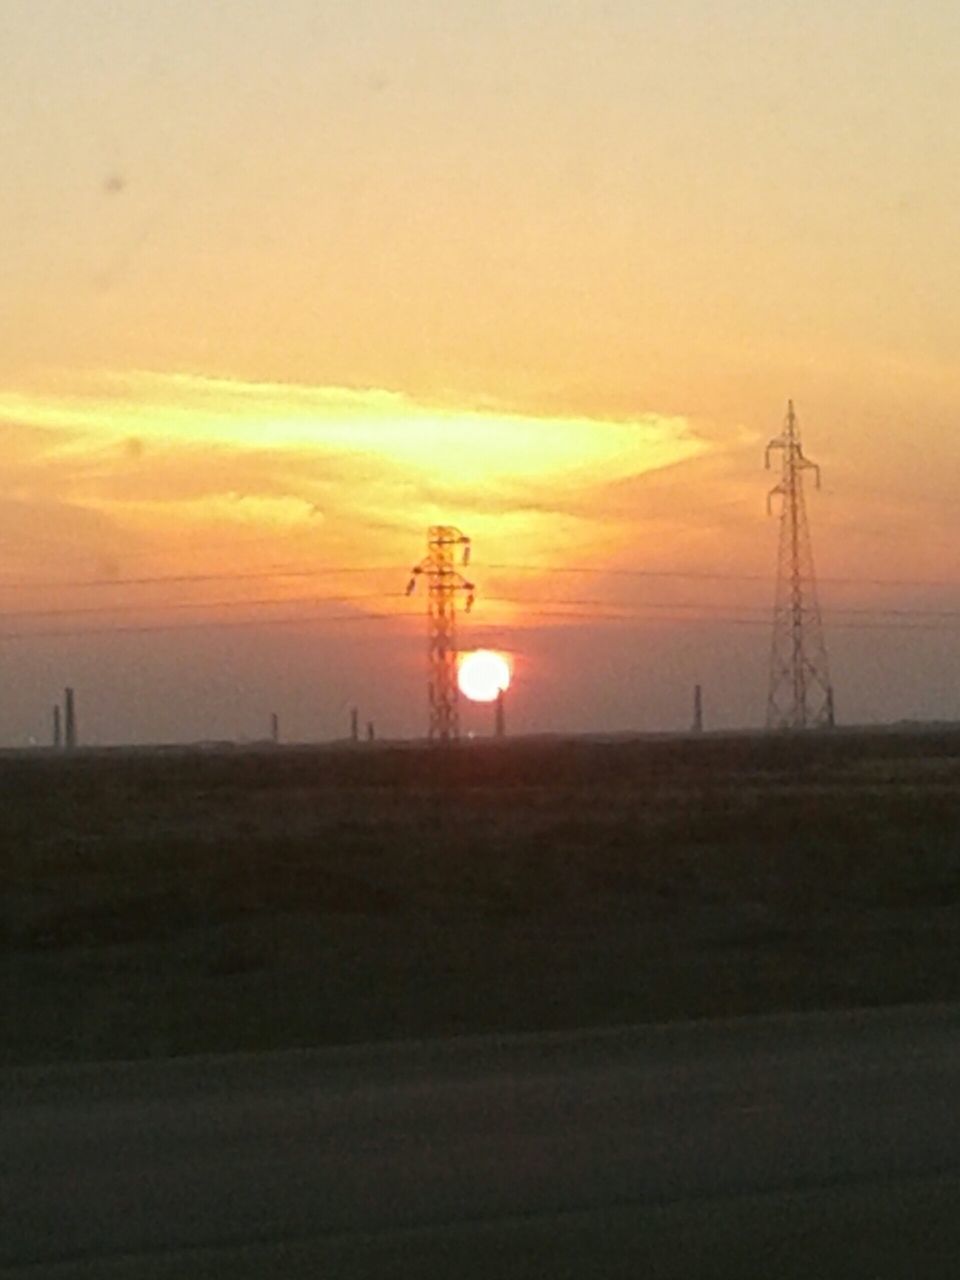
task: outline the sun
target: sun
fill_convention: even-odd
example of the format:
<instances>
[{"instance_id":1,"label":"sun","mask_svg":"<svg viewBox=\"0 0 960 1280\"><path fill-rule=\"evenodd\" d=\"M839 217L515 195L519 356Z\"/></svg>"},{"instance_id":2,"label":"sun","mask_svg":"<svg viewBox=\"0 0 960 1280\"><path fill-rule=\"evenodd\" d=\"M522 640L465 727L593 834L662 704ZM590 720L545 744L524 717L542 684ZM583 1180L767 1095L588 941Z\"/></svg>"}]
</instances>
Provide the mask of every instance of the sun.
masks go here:
<instances>
[{"instance_id":1,"label":"sun","mask_svg":"<svg viewBox=\"0 0 960 1280\"><path fill-rule=\"evenodd\" d=\"M496 700L500 692L508 689L511 679L511 668L508 659L501 653L489 650L476 650L463 655L459 661L458 678L459 688L468 699L478 702L491 702Z\"/></svg>"}]
</instances>

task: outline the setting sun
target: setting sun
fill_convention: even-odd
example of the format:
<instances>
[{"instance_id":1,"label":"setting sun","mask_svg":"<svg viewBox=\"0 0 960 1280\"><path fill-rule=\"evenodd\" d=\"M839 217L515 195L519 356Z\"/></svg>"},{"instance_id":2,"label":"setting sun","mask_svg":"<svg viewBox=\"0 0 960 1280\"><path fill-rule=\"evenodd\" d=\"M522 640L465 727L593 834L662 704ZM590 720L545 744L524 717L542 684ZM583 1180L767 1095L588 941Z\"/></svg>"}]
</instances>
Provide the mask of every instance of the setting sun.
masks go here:
<instances>
[{"instance_id":1,"label":"setting sun","mask_svg":"<svg viewBox=\"0 0 960 1280\"><path fill-rule=\"evenodd\" d=\"M477 650L464 655L459 666L458 679L460 690L468 699L478 702L491 702L496 700L500 692L508 689L511 678L511 668L508 660L503 654L488 650Z\"/></svg>"}]
</instances>

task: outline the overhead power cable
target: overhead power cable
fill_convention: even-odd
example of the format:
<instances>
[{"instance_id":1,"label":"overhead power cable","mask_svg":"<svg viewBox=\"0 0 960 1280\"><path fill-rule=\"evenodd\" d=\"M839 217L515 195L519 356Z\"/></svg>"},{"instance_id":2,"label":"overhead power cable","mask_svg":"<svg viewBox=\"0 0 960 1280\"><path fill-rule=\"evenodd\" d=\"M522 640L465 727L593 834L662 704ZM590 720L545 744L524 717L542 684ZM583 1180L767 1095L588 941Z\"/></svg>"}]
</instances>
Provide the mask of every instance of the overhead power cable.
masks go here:
<instances>
[{"instance_id":1,"label":"overhead power cable","mask_svg":"<svg viewBox=\"0 0 960 1280\"><path fill-rule=\"evenodd\" d=\"M589 575L651 579L680 579L704 581L723 581L771 584L776 580L770 575L701 570L622 568L594 566L544 566L500 562L483 565L478 561L479 567L491 570L542 574L546 576L561 575ZM867 586L871 587L960 589L960 579L948 580L845 577L817 577L820 583L842 586Z\"/></svg>"},{"instance_id":2,"label":"overhead power cable","mask_svg":"<svg viewBox=\"0 0 960 1280\"><path fill-rule=\"evenodd\" d=\"M47 609L0 610L0 623L23 619L43 619L130 614L156 614L205 610L227 610L332 604L343 605L405 599L403 592L367 592L350 595L342 594L240 598L67 606ZM769 613L768 605L732 605L722 602L673 600L665 599L639 600L612 611L610 601L598 598L541 597L535 600L513 595L486 595L486 603L520 605L525 610L549 605L555 616L592 618L637 617L648 611L681 611L707 614L719 621L755 616L766 619ZM828 611L832 618L849 616L871 618L896 617L906 619L960 619L960 609L916 609L878 606L873 608L837 607ZM592 612L567 613L562 610L588 610ZM405 616L391 613L383 616Z\"/></svg>"},{"instance_id":3,"label":"overhead power cable","mask_svg":"<svg viewBox=\"0 0 960 1280\"><path fill-rule=\"evenodd\" d=\"M340 614L304 614L281 617L270 616L228 620L214 619L83 628L32 629L20 631L0 631L0 641L10 642L70 638L95 638L113 635L128 635L260 628L264 629L374 622L399 623L421 622L419 615L402 612L352 611ZM669 612L670 606L664 606L664 612L606 611L573 612L562 608L524 608L523 619L536 618L571 623L609 623L631 625L638 629L663 625L767 628L768 620L760 616L717 614L702 616ZM866 621L831 621L833 629L860 631L918 631L948 633L960 631L960 618L956 622ZM478 630L523 631L524 626L476 617L471 625Z\"/></svg>"},{"instance_id":4,"label":"overhead power cable","mask_svg":"<svg viewBox=\"0 0 960 1280\"><path fill-rule=\"evenodd\" d=\"M292 627L333 623L357 623L373 621L392 621L403 615L367 612L354 612L345 614L307 615L236 620L198 621L183 623L132 625L70 629L40 630L20 632L0 632L0 641L30 641L48 639L101 637L111 635L129 635L202 631L214 631L256 628Z\"/></svg>"},{"instance_id":5,"label":"overhead power cable","mask_svg":"<svg viewBox=\"0 0 960 1280\"><path fill-rule=\"evenodd\" d=\"M337 566L333 565L312 566L277 564L254 570L229 570L127 577L108 576L82 579L50 579L0 578L0 590L20 591L33 590L76 590L296 578L302 579L371 574L392 575L405 570L402 565ZM484 564L475 560L474 569L498 572L535 573L547 578L563 575L568 576L623 577L641 579L739 582L772 585L774 579L768 575L708 570L623 568L583 565L550 566L503 562ZM819 582L838 586L867 587L899 589L952 589L960 591L960 579L935 579L820 577Z\"/></svg>"},{"instance_id":6,"label":"overhead power cable","mask_svg":"<svg viewBox=\"0 0 960 1280\"><path fill-rule=\"evenodd\" d=\"M234 609L308 605L365 603L374 600L403 599L403 593L370 592L354 595L342 595L283 597L181 601L164 603L110 604L31 610L0 611L0 623L20 619L36 619L120 614L178 612L209 609Z\"/></svg>"},{"instance_id":7,"label":"overhead power cable","mask_svg":"<svg viewBox=\"0 0 960 1280\"><path fill-rule=\"evenodd\" d=\"M134 586L171 585L274 579L279 578L307 578L376 573L396 573L396 566L336 567L325 566L313 567L274 565L259 570L210 572L190 574L158 575L122 578L110 577L70 580L52 580L0 579L0 590L57 590L122 588Z\"/></svg>"}]
</instances>

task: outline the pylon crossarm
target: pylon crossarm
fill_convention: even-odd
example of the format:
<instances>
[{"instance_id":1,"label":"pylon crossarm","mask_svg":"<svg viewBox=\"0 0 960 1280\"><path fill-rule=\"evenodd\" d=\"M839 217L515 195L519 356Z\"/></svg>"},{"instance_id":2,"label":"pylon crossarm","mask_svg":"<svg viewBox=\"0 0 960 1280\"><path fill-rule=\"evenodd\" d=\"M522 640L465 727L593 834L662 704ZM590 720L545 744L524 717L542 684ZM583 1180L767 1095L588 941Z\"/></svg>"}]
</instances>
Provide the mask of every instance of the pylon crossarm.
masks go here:
<instances>
[{"instance_id":1,"label":"pylon crossarm","mask_svg":"<svg viewBox=\"0 0 960 1280\"><path fill-rule=\"evenodd\" d=\"M785 448L785 441L781 435L772 439L766 447L765 454L765 468L769 471L771 464L771 454L773 450Z\"/></svg>"},{"instance_id":2,"label":"pylon crossarm","mask_svg":"<svg viewBox=\"0 0 960 1280\"><path fill-rule=\"evenodd\" d=\"M821 469L819 464L812 462L800 453L799 464L804 470L810 470L814 472L815 484L817 489L821 489Z\"/></svg>"}]
</instances>

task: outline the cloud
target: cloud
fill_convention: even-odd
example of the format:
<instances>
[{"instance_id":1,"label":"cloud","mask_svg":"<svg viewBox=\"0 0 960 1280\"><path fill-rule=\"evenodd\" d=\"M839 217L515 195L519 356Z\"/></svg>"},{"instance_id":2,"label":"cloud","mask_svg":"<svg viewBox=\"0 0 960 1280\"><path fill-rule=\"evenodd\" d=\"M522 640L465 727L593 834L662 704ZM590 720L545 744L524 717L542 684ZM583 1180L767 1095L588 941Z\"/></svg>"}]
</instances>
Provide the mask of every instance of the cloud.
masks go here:
<instances>
[{"instance_id":1,"label":"cloud","mask_svg":"<svg viewBox=\"0 0 960 1280\"><path fill-rule=\"evenodd\" d=\"M322 514L324 539L314 547L316 555L411 559L414 539L431 522L460 522L499 555L522 540L528 555L546 556L620 517L619 487L703 453L708 446L684 419L645 412L631 417L539 416L502 407L419 402L388 390L255 383L177 375L136 373L101 377L45 392L0 393L0 413L33 449L25 448L6 481L24 501L56 498L112 519L120 531L176 542L239 526L282 536L316 536L318 515Z\"/></svg>"},{"instance_id":2,"label":"cloud","mask_svg":"<svg viewBox=\"0 0 960 1280\"><path fill-rule=\"evenodd\" d=\"M123 437L236 448L296 449L372 456L425 475L467 474L485 482L498 477L540 479L544 476L644 470L698 451L703 446L684 419L650 413L608 419L566 415L541 416L498 408L420 402L394 391L244 382L189 376L140 373L110 377L73 394L35 395L0 393L0 414L26 425L94 433L101 439Z\"/></svg>"}]
</instances>

